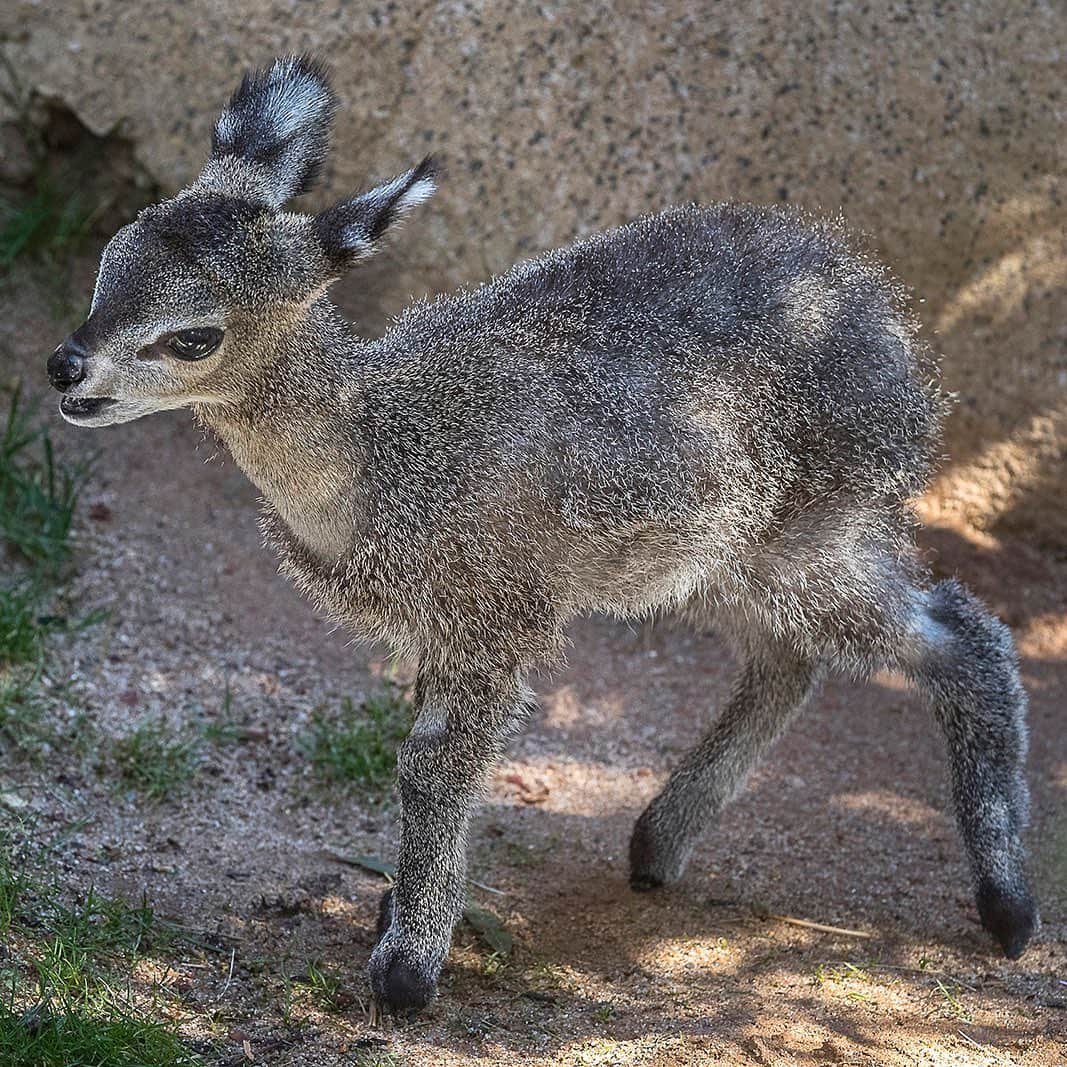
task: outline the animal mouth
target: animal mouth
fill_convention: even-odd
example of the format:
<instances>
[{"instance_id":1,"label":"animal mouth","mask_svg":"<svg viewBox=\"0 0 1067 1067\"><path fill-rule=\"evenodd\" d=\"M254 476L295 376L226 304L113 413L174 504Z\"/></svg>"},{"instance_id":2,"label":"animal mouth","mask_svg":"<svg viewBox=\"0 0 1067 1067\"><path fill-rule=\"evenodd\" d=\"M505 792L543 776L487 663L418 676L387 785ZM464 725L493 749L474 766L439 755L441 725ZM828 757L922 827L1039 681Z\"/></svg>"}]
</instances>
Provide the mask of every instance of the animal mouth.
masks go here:
<instances>
[{"instance_id":1,"label":"animal mouth","mask_svg":"<svg viewBox=\"0 0 1067 1067\"><path fill-rule=\"evenodd\" d=\"M92 417L116 403L115 399L107 397L78 397L64 396L59 403L63 414L74 418L83 417Z\"/></svg>"}]
</instances>

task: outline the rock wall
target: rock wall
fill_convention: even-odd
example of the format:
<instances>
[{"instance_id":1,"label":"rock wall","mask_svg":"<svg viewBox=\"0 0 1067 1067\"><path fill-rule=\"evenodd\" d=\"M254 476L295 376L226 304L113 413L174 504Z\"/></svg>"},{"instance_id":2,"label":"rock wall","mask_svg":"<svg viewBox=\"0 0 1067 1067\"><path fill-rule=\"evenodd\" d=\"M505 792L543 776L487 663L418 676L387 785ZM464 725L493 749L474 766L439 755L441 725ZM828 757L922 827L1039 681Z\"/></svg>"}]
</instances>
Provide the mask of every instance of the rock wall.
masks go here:
<instances>
[{"instance_id":1,"label":"rock wall","mask_svg":"<svg viewBox=\"0 0 1067 1067\"><path fill-rule=\"evenodd\" d=\"M0 19L5 51L20 79L43 97L59 98L97 133L118 128L163 187L177 188L198 173L215 116L242 70L284 51L315 50L329 59L343 104L326 188L310 195L312 206L403 168L430 150L441 156L448 173L437 200L383 258L344 285L342 300L371 332L409 296L478 280L530 254L682 199L789 201L820 212L844 214L912 289L933 344L943 353L946 385L960 397L947 429L947 460L929 506L956 511L988 530L1021 529L1046 544L1066 546L1067 355L1065 206L1067 10L1058 0L894 4L755 2L734 5L666 0L654 4L249 2L142 0L137 5L96 0L7 1Z\"/></svg>"}]
</instances>

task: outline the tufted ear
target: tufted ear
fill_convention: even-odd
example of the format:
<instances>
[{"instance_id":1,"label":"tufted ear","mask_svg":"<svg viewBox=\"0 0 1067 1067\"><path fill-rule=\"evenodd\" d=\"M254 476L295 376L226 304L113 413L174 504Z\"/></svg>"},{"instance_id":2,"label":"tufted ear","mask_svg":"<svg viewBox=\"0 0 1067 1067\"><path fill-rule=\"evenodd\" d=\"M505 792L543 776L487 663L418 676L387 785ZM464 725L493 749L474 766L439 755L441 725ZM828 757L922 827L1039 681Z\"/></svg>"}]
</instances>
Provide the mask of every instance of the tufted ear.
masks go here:
<instances>
[{"instance_id":1,"label":"tufted ear","mask_svg":"<svg viewBox=\"0 0 1067 1067\"><path fill-rule=\"evenodd\" d=\"M322 63L309 55L278 57L269 68L246 74L217 121L213 136L211 156L198 184L219 192L252 200L277 210L292 197L312 188L328 149L330 128L336 101Z\"/></svg>"},{"instance_id":2,"label":"tufted ear","mask_svg":"<svg viewBox=\"0 0 1067 1067\"><path fill-rule=\"evenodd\" d=\"M430 198L436 190L437 163L431 157L427 157L415 167L370 191L343 201L322 212L314 218L314 227L327 259L335 271L340 272L376 252L386 231L414 208Z\"/></svg>"}]
</instances>

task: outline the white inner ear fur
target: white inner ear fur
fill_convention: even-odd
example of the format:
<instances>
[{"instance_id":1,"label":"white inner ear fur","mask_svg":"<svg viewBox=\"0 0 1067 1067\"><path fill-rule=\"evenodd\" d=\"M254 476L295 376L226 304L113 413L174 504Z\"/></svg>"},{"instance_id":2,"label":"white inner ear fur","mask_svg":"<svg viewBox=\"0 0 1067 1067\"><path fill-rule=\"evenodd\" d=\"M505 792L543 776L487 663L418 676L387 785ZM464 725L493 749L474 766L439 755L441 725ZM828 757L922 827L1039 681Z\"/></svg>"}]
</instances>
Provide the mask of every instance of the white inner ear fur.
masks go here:
<instances>
[{"instance_id":1,"label":"white inner ear fur","mask_svg":"<svg viewBox=\"0 0 1067 1067\"><path fill-rule=\"evenodd\" d=\"M436 191L436 181L432 176L428 176L413 183L400 197L396 205L397 209L400 213L405 214L415 207L423 203L432 197Z\"/></svg>"},{"instance_id":2,"label":"white inner ear fur","mask_svg":"<svg viewBox=\"0 0 1067 1067\"><path fill-rule=\"evenodd\" d=\"M399 218L404 218L413 209L430 199L436 191L436 180L431 174L412 183L405 189L405 185L411 181L412 169L388 182L355 199L352 203L353 209L362 213L375 214L391 208ZM343 228L344 247L352 253L361 254L369 253L374 243L371 239L365 221L356 221Z\"/></svg>"}]
</instances>

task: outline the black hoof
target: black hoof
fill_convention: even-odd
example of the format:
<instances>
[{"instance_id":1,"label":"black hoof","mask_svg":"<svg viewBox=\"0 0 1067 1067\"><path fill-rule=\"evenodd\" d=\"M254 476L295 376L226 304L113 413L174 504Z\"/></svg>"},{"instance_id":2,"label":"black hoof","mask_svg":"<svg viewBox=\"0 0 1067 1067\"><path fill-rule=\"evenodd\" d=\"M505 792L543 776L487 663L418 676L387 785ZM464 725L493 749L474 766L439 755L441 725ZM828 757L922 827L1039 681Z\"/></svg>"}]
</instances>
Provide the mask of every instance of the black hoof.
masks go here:
<instances>
[{"instance_id":1,"label":"black hoof","mask_svg":"<svg viewBox=\"0 0 1067 1067\"><path fill-rule=\"evenodd\" d=\"M630 888L637 892L647 892L660 888L665 884L663 878L654 873L655 867L655 849L643 815L635 825L629 848L630 876Z\"/></svg>"},{"instance_id":2,"label":"black hoof","mask_svg":"<svg viewBox=\"0 0 1067 1067\"><path fill-rule=\"evenodd\" d=\"M396 958L388 966L387 970L373 983L374 989L383 1007L388 1013L400 1016L409 1016L423 1009L429 1002L435 991L434 983L428 980L402 958Z\"/></svg>"},{"instance_id":3,"label":"black hoof","mask_svg":"<svg viewBox=\"0 0 1067 1067\"><path fill-rule=\"evenodd\" d=\"M372 955L369 967L369 975L372 989L384 1011L397 1016L410 1016L424 1008L434 995L436 987L435 975L430 975L408 961L399 945L390 947L381 943L393 923L393 888L389 888L380 898L377 921L377 938L379 946Z\"/></svg>"},{"instance_id":4,"label":"black hoof","mask_svg":"<svg viewBox=\"0 0 1067 1067\"><path fill-rule=\"evenodd\" d=\"M1006 891L984 880L979 885L976 897L977 906L983 926L998 941L1008 959L1017 959L1022 955L1034 931L1037 920L1036 906L1032 896L1025 885L1013 891Z\"/></svg>"},{"instance_id":5,"label":"black hoof","mask_svg":"<svg viewBox=\"0 0 1067 1067\"><path fill-rule=\"evenodd\" d=\"M636 872L631 872L629 883L631 889L635 892L650 892L663 887L665 883L654 876L646 874L640 874Z\"/></svg>"}]
</instances>

